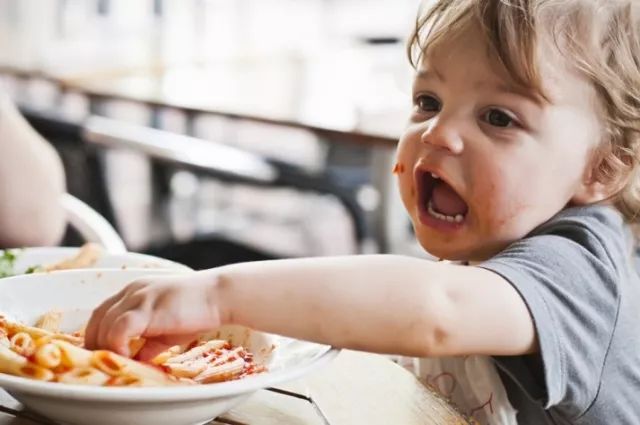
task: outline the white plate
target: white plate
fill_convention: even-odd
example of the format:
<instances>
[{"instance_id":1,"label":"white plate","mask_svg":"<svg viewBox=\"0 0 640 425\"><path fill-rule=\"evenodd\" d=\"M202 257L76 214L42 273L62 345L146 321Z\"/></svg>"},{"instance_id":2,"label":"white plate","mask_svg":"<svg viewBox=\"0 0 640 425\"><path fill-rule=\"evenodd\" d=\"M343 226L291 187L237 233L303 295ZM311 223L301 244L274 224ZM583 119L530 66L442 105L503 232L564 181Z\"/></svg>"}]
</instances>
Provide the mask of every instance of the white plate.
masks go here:
<instances>
[{"instance_id":1,"label":"white plate","mask_svg":"<svg viewBox=\"0 0 640 425\"><path fill-rule=\"evenodd\" d=\"M160 269L191 270L187 266L165 259L153 256L136 253L112 254L104 252L93 266L88 268L97 269L103 269L107 268L124 269L136 268L149 269ZM13 269L14 274L23 274L31 267L53 264L74 257L78 253L80 248L74 247L37 247L33 248L16 249L10 250L16 254L16 259ZM0 256L5 252L0 250Z\"/></svg>"},{"instance_id":2,"label":"white plate","mask_svg":"<svg viewBox=\"0 0 640 425\"><path fill-rule=\"evenodd\" d=\"M91 387L34 381L0 373L0 386L29 408L53 420L69 424L116 425L173 425L205 423L236 405L257 390L300 377L334 357L338 352L328 346L281 337L235 326L222 329L235 343L243 344L256 355L256 361L267 364L268 372L240 380L215 384L177 387L137 388ZM16 276L0 280L0 312L11 318L31 325L45 312L55 310L64 312L63 331L75 331L87 321L91 310L102 300L116 292L132 280L146 275L176 273L168 270L78 270Z\"/></svg>"}]
</instances>

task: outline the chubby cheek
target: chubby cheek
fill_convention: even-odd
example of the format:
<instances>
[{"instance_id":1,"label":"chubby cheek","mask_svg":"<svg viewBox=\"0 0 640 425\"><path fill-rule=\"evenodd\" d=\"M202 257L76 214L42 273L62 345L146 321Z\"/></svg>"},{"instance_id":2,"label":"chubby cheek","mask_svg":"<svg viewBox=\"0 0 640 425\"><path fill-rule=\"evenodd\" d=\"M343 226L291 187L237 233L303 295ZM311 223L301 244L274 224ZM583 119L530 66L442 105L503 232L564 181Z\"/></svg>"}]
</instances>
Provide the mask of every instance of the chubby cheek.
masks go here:
<instances>
[{"instance_id":1,"label":"chubby cheek","mask_svg":"<svg viewBox=\"0 0 640 425\"><path fill-rule=\"evenodd\" d=\"M532 209L532 199L528 194L528 185L526 180L494 169L492 173L485 172L475 196L476 202L474 214L482 234L501 239L515 239L523 236L540 223L532 223L531 213Z\"/></svg>"}]
</instances>

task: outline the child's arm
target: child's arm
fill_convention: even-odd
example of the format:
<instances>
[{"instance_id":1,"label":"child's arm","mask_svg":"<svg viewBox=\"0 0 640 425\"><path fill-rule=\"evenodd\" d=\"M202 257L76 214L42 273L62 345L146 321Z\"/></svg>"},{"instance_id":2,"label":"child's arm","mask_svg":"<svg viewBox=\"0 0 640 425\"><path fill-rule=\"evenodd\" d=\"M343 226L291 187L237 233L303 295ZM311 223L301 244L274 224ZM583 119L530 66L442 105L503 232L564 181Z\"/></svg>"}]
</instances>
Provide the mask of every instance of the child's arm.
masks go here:
<instances>
[{"instance_id":1,"label":"child's arm","mask_svg":"<svg viewBox=\"0 0 640 425\"><path fill-rule=\"evenodd\" d=\"M458 266L399 256L378 255L372 256L336 257L244 263L196 273L179 281L163 278L138 283L110 300L95 312L87 330L88 346L105 346L125 353L127 338L141 333L146 336L191 334L227 323L240 324L261 330L353 349L420 356L473 354L514 355L534 351L536 344L533 322L523 301L513 287L495 273L476 267Z\"/></svg>"}]
</instances>

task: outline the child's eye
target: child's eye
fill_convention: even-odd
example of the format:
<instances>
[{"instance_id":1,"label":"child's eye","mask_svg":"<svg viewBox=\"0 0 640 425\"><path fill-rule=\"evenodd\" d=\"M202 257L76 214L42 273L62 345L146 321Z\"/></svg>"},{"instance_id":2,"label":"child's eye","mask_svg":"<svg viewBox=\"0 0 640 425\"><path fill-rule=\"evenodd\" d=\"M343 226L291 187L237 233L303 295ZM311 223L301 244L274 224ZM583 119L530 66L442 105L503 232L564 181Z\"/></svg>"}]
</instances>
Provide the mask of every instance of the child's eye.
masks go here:
<instances>
[{"instance_id":1,"label":"child's eye","mask_svg":"<svg viewBox=\"0 0 640 425\"><path fill-rule=\"evenodd\" d=\"M516 120L512 116L505 112L498 109L489 109L484 115L484 120L491 125L496 127L505 128L511 127L517 125Z\"/></svg>"},{"instance_id":2,"label":"child's eye","mask_svg":"<svg viewBox=\"0 0 640 425\"><path fill-rule=\"evenodd\" d=\"M441 106L439 100L432 96L428 95L418 95L415 99L414 103L421 111L426 112L438 112Z\"/></svg>"}]
</instances>

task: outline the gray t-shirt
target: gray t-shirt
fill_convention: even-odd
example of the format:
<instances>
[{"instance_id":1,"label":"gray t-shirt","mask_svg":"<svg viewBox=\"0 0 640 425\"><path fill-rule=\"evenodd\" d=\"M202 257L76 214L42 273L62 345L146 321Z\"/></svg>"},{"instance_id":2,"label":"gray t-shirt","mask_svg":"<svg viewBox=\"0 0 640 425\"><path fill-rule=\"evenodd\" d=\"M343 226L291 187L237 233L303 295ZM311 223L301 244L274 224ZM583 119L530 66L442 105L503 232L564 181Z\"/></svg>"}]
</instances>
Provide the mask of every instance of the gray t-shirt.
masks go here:
<instances>
[{"instance_id":1,"label":"gray t-shirt","mask_svg":"<svg viewBox=\"0 0 640 425\"><path fill-rule=\"evenodd\" d=\"M494 357L512 404L518 411L518 424L597 424L640 425L640 280L638 276L632 236L619 213L609 206L590 206L567 209L490 260L479 265L500 274L519 292L527 305L535 323L540 349L537 355Z\"/></svg>"}]
</instances>

